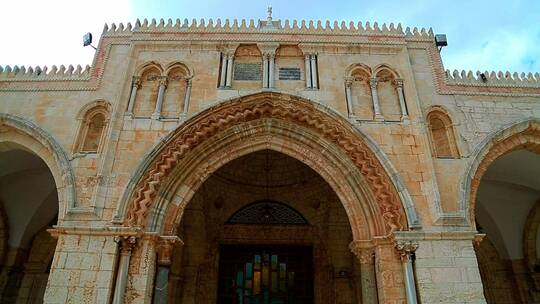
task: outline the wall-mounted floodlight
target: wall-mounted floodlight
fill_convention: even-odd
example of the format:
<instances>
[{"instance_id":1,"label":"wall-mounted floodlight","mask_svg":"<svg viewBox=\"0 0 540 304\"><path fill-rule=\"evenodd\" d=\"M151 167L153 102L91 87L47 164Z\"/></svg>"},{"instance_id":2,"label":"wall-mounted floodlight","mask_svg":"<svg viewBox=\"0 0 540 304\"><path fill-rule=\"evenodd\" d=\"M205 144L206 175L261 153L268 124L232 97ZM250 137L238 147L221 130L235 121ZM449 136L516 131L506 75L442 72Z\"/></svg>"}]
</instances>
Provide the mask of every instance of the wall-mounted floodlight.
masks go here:
<instances>
[{"instance_id":1,"label":"wall-mounted floodlight","mask_svg":"<svg viewBox=\"0 0 540 304\"><path fill-rule=\"evenodd\" d=\"M436 34L435 37L435 43L438 48L439 52L440 52L442 48L448 45L447 38L445 34Z\"/></svg>"},{"instance_id":2,"label":"wall-mounted floodlight","mask_svg":"<svg viewBox=\"0 0 540 304\"><path fill-rule=\"evenodd\" d=\"M83 36L83 46L86 47L86 46L90 46L96 50L98 49L92 45L92 34L89 32Z\"/></svg>"}]
</instances>

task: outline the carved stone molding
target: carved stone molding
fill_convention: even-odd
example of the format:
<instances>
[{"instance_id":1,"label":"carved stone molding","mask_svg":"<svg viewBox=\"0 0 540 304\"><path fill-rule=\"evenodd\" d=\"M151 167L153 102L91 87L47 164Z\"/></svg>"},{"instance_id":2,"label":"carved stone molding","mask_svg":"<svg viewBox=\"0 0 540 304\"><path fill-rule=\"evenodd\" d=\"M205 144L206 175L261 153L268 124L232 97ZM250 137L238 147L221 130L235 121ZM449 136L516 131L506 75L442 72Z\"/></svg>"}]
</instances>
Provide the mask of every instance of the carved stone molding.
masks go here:
<instances>
[{"instance_id":1,"label":"carved stone molding","mask_svg":"<svg viewBox=\"0 0 540 304\"><path fill-rule=\"evenodd\" d=\"M136 186L131 198L125 222L128 226L145 227L146 219L158 191L160 187L168 177L173 168L192 150L203 142L221 131L240 124L260 119L271 118L290 122L311 129L337 146L348 155L361 173L366 177L366 181L376 200L380 214L384 220L387 232L405 229L407 225L405 213L395 188L390 178L376 156L356 133L352 126L336 117L321 111L316 104L295 96L269 92L265 92L236 99L202 113L189 121L175 133L157 154Z\"/></svg>"},{"instance_id":2,"label":"carved stone molding","mask_svg":"<svg viewBox=\"0 0 540 304\"><path fill-rule=\"evenodd\" d=\"M415 252L419 246L419 243L416 241L397 241L395 245L396 249L402 260L409 260L411 257Z\"/></svg>"}]
</instances>

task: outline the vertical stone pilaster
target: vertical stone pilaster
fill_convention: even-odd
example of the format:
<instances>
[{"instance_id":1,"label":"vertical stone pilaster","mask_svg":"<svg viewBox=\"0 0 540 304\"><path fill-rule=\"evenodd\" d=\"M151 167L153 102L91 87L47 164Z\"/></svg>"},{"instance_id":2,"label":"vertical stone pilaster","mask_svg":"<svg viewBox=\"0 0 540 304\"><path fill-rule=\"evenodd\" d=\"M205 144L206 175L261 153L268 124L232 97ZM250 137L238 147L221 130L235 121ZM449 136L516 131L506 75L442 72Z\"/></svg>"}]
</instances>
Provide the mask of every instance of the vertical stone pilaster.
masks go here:
<instances>
[{"instance_id":1,"label":"vertical stone pilaster","mask_svg":"<svg viewBox=\"0 0 540 304\"><path fill-rule=\"evenodd\" d=\"M183 116L187 116L189 109L190 100L191 96L192 80L192 78L188 78L190 79L186 79L186 90L183 103L183 109L182 114Z\"/></svg>"},{"instance_id":2,"label":"vertical stone pilaster","mask_svg":"<svg viewBox=\"0 0 540 304\"><path fill-rule=\"evenodd\" d=\"M305 75L306 87L307 89L311 89L312 87L312 75L311 71L310 54L305 54Z\"/></svg>"},{"instance_id":3,"label":"vertical stone pilaster","mask_svg":"<svg viewBox=\"0 0 540 304\"><path fill-rule=\"evenodd\" d=\"M407 107L405 102L403 86L403 79L396 79L396 88L398 95L401 113L401 121L405 121L409 120L408 112Z\"/></svg>"},{"instance_id":4,"label":"vertical stone pilaster","mask_svg":"<svg viewBox=\"0 0 540 304\"><path fill-rule=\"evenodd\" d=\"M268 87L270 88L274 88L274 79L275 53L271 53L268 55L269 67L269 73Z\"/></svg>"},{"instance_id":5,"label":"vertical stone pilaster","mask_svg":"<svg viewBox=\"0 0 540 304\"><path fill-rule=\"evenodd\" d=\"M232 86L232 70L233 66L234 54L229 53L228 55L227 53L227 60L226 79L225 86L229 88L233 87Z\"/></svg>"},{"instance_id":6,"label":"vertical stone pilaster","mask_svg":"<svg viewBox=\"0 0 540 304\"><path fill-rule=\"evenodd\" d=\"M311 70L312 88L314 89L318 89L318 79L317 60L317 54L315 53L313 54L311 54Z\"/></svg>"},{"instance_id":7,"label":"vertical stone pilaster","mask_svg":"<svg viewBox=\"0 0 540 304\"><path fill-rule=\"evenodd\" d=\"M377 304L378 303L377 287L375 265L375 255L374 248L370 247L362 246L361 242L353 242L349 246L349 247L353 253L358 259L360 266L361 290L361 294L362 304Z\"/></svg>"},{"instance_id":8,"label":"vertical stone pilaster","mask_svg":"<svg viewBox=\"0 0 540 304\"><path fill-rule=\"evenodd\" d=\"M120 250L120 257L116 279L116 282L113 300L113 304L123 304L124 302L125 292L127 284L130 260L132 252L136 244L137 240L136 236L130 236L126 237L118 236L120 237L115 237L115 241L119 244Z\"/></svg>"},{"instance_id":9,"label":"vertical stone pilaster","mask_svg":"<svg viewBox=\"0 0 540 304\"><path fill-rule=\"evenodd\" d=\"M374 114L374 120L381 121L385 120L384 119L383 115L381 113L380 103L379 103L377 87L378 83L378 79L374 77L370 79L370 83L372 98Z\"/></svg>"},{"instance_id":10,"label":"vertical stone pilaster","mask_svg":"<svg viewBox=\"0 0 540 304\"><path fill-rule=\"evenodd\" d=\"M219 88L223 88L226 86L226 82L227 66L228 58L226 54L222 52L221 69L220 80L219 84Z\"/></svg>"},{"instance_id":11,"label":"vertical stone pilaster","mask_svg":"<svg viewBox=\"0 0 540 304\"><path fill-rule=\"evenodd\" d=\"M134 76L132 82L132 88L130 98L128 104L127 110L125 114L128 117L132 118L133 116L133 110L136 98L137 91L140 87L141 83L141 78L138 76Z\"/></svg>"},{"instance_id":12,"label":"vertical stone pilaster","mask_svg":"<svg viewBox=\"0 0 540 304\"><path fill-rule=\"evenodd\" d=\"M167 85L167 77L160 77L159 82L159 89L156 102L155 110L151 117L153 118L151 119L159 119L161 118L161 114L164 96Z\"/></svg>"},{"instance_id":13,"label":"vertical stone pilaster","mask_svg":"<svg viewBox=\"0 0 540 304\"><path fill-rule=\"evenodd\" d=\"M263 53L262 63L263 65L263 75L262 79L263 83L262 87L264 88L268 88L268 54Z\"/></svg>"},{"instance_id":14,"label":"vertical stone pilaster","mask_svg":"<svg viewBox=\"0 0 540 304\"><path fill-rule=\"evenodd\" d=\"M346 96L347 108L349 117L354 116L354 112L352 102L352 84L353 80L349 77L348 76L345 80L345 88Z\"/></svg>"},{"instance_id":15,"label":"vertical stone pilaster","mask_svg":"<svg viewBox=\"0 0 540 304\"><path fill-rule=\"evenodd\" d=\"M414 253L418 247L418 243L413 241L398 241L396 244L396 248L401 257L403 268L404 277L407 300L407 304L417 304L418 302L416 288L416 282L414 273L413 262L413 257Z\"/></svg>"},{"instance_id":16,"label":"vertical stone pilaster","mask_svg":"<svg viewBox=\"0 0 540 304\"><path fill-rule=\"evenodd\" d=\"M154 286L153 304L164 304L168 303L169 279L170 268L172 261L171 261L173 250L175 245L183 245L182 241L177 237L163 237L158 241L157 248L157 253L158 257L157 262L158 266L156 277L156 281Z\"/></svg>"},{"instance_id":17,"label":"vertical stone pilaster","mask_svg":"<svg viewBox=\"0 0 540 304\"><path fill-rule=\"evenodd\" d=\"M378 297L379 303L406 303L406 295L404 285L402 267L395 249L393 243L388 240L380 240L374 249L375 253L375 265Z\"/></svg>"}]
</instances>

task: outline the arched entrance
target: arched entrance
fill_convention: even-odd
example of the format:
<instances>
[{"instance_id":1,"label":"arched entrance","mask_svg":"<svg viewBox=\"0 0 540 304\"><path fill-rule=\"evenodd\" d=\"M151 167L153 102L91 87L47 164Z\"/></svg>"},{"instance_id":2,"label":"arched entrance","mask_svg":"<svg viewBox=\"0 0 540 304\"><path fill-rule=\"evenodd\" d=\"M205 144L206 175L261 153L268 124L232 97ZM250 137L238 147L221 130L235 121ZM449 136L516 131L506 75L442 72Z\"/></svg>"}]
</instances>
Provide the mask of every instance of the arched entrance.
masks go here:
<instances>
[{"instance_id":1,"label":"arched entrance","mask_svg":"<svg viewBox=\"0 0 540 304\"><path fill-rule=\"evenodd\" d=\"M191 119L167 138L149 155L125 193L118 212L118 217L126 213L124 225L143 228L170 237L182 234L182 229L192 218L186 217L192 203L207 181L213 180L213 175L239 159L260 153L272 153L285 156L316 173L332 192L343 211L342 223L347 223L355 254L371 266L373 271L366 271L366 280L375 282L373 251L377 245L394 250L389 238L393 231L408 229L407 216L401 202L402 193L398 192L380 159L385 157L381 154L376 155L359 132L338 115L324 107L294 96L274 93L261 93L230 101L209 109ZM399 258L390 251L386 252L380 260L379 271L386 279L376 292L380 301L405 299ZM160 262L170 263L170 246L162 245L157 250L164 258L159 258ZM128 283L126 297L132 297L141 292ZM338 247L351 256L348 241ZM135 263L145 249L134 252ZM156 289L160 287L160 271L157 272ZM132 278L143 274L129 270ZM294 200L279 201L287 205L294 204ZM341 275L346 276L354 272L345 269ZM210 263L216 270L218 265ZM302 213L309 220L309 215Z\"/></svg>"},{"instance_id":2,"label":"arched entrance","mask_svg":"<svg viewBox=\"0 0 540 304\"><path fill-rule=\"evenodd\" d=\"M540 198L540 125L537 121L526 121L507 128L496 134L478 153L479 159L476 171L471 184L471 215L478 231L486 235L481 243L477 244L476 251L486 299L488 303L535 303L540 301L540 272L536 265L536 257L529 254L531 248L540 248L540 239L538 239L538 225L534 224Z\"/></svg>"},{"instance_id":3,"label":"arched entrance","mask_svg":"<svg viewBox=\"0 0 540 304\"><path fill-rule=\"evenodd\" d=\"M64 155L58 156L58 144L45 132L30 122L18 117L6 114L0 114L0 171L1 235L0 263L1 267L0 280L0 296L3 303L27 302L32 303L42 303L56 245L56 241L46 230L58 222L59 202L71 197L65 193L72 190L64 183L68 180L62 177L70 171L61 172L58 160Z\"/></svg>"},{"instance_id":4,"label":"arched entrance","mask_svg":"<svg viewBox=\"0 0 540 304\"><path fill-rule=\"evenodd\" d=\"M178 230L184 245L177 248L173 255L169 285L170 291L169 303L328 303L331 298L339 297L341 303L357 303L354 299L361 298L359 264L348 247L353 238L345 211L332 189L316 172L297 160L278 152L270 150L260 150L231 161L220 168L206 180L196 192L186 208Z\"/></svg>"}]
</instances>

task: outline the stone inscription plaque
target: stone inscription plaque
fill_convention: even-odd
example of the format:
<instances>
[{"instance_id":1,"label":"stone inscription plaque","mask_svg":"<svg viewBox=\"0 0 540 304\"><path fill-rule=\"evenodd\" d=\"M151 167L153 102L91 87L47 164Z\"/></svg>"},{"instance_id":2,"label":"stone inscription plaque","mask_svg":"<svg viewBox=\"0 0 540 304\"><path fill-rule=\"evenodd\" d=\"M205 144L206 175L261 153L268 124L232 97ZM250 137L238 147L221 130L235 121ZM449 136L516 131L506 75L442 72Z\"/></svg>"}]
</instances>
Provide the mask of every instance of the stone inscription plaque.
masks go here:
<instances>
[{"instance_id":1,"label":"stone inscription plaque","mask_svg":"<svg viewBox=\"0 0 540 304\"><path fill-rule=\"evenodd\" d=\"M262 64L260 63L237 63L234 67L234 80L254 80L252 81L261 80L262 78Z\"/></svg>"},{"instance_id":2,"label":"stone inscription plaque","mask_svg":"<svg viewBox=\"0 0 540 304\"><path fill-rule=\"evenodd\" d=\"M301 72L299 68L279 68L279 80L300 80L301 78Z\"/></svg>"}]
</instances>

